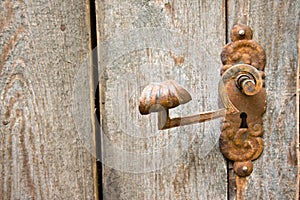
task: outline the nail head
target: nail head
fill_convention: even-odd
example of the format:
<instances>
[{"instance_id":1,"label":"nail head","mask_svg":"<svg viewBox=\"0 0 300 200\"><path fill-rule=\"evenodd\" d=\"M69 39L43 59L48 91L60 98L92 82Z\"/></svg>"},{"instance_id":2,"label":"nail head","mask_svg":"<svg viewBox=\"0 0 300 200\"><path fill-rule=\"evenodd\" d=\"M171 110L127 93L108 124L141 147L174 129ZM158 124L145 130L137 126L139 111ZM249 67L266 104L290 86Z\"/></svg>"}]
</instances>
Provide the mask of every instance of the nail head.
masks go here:
<instances>
[{"instance_id":1,"label":"nail head","mask_svg":"<svg viewBox=\"0 0 300 200\"><path fill-rule=\"evenodd\" d=\"M242 29L240 30L239 31L239 35L244 36L245 35L245 31L246 30Z\"/></svg>"}]
</instances>

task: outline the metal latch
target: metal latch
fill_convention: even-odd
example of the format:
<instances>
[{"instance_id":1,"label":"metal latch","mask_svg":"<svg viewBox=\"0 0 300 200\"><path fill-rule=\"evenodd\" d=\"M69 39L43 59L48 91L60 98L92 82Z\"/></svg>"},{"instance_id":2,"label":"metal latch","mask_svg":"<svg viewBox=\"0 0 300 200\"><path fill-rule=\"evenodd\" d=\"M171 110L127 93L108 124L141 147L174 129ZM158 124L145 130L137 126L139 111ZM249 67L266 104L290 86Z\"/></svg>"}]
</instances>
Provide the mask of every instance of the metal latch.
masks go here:
<instances>
[{"instance_id":1,"label":"metal latch","mask_svg":"<svg viewBox=\"0 0 300 200\"><path fill-rule=\"evenodd\" d=\"M140 97L139 110L142 115L150 114L152 112L158 112L158 129L166 129L198 123L217 118L224 117L221 129L221 133L219 141L220 150L227 159L234 161L234 170L236 175L237 199L243 199L246 181L246 177L250 175L253 169L252 161L258 158L262 153L264 146L263 141L261 137L263 133L263 122L262 117L266 108L266 91L264 87L264 69L266 61L265 53L262 47L252 39L252 31L247 25L238 24L233 27L230 37L232 41L223 47L221 58L223 65L221 69L221 79L219 83L219 93L225 108L191 116L175 118L170 118L169 114L169 110L192 100L191 96L187 90L172 80L161 83L152 83L145 87Z\"/></svg>"}]
</instances>

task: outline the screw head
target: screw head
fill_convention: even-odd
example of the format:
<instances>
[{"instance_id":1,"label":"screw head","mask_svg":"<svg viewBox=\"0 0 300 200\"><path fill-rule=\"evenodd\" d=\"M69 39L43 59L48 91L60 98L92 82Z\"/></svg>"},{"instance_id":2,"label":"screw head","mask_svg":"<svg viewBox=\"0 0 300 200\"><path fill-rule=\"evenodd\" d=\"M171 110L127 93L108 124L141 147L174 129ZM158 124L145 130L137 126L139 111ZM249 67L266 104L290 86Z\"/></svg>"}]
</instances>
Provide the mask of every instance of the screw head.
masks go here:
<instances>
[{"instance_id":1,"label":"screw head","mask_svg":"<svg viewBox=\"0 0 300 200\"><path fill-rule=\"evenodd\" d=\"M245 30L244 29L240 29L238 33L239 33L240 36L244 36L245 34Z\"/></svg>"},{"instance_id":2,"label":"screw head","mask_svg":"<svg viewBox=\"0 0 300 200\"><path fill-rule=\"evenodd\" d=\"M244 172L247 172L248 169L247 166L243 166L242 169Z\"/></svg>"}]
</instances>

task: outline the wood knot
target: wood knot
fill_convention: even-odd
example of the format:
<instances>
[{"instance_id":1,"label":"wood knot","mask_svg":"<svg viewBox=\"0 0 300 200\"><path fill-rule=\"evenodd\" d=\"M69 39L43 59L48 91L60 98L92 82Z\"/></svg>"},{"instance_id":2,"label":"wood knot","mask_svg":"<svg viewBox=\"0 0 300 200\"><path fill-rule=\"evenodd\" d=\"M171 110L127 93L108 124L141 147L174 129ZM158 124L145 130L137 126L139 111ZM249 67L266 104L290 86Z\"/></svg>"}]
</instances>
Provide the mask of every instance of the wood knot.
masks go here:
<instances>
[{"instance_id":1,"label":"wood knot","mask_svg":"<svg viewBox=\"0 0 300 200\"><path fill-rule=\"evenodd\" d=\"M9 124L11 122L7 120L3 120L5 121L2 121L2 124L5 126Z\"/></svg>"},{"instance_id":2,"label":"wood knot","mask_svg":"<svg viewBox=\"0 0 300 200\"><path fill-rule=\"evenodd\" d=\"M65 31L66 29L66 25L65 24L61 24L60 29L62 30L60 31Z\"/></svg>"}]
</instances>

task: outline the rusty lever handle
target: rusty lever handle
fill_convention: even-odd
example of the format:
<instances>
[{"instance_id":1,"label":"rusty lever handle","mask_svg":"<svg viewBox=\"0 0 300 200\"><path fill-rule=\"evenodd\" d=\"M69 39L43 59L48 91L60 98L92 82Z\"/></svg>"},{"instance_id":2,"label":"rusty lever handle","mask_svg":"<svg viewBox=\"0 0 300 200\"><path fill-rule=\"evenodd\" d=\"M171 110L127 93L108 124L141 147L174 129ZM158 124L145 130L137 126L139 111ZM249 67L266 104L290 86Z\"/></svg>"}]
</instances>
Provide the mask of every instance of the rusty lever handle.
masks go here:
<instances>
[{"instance_id":1,"label":"rusty lever handle","mask_svg":"<svg viewBox=\"0 0 300 200\"><path fill-rule=\"evenodd\" d=\"M227 113L237 113L239 111L231 102L225 90L225 86L228 81L234 80L241 91L247 95L254 95L259 92L262 86L262 79L258 71L252 66L243 64L239 64L232 67L224 73L219 84L219 92L225 108L213 111L205 112L196 115L176 118L170 118L169 113L169 109L173 108L190 101L192 96L181 86L172 80L160 84L156 83L152 83L145 87L140 98L140 102L139 109L141 114L148 114L152 112L158 112L158 128L161 130L203 122L225 116Z\"/></svg>"},{"instance_id":2,"label":"rusty lever handle","mask_svg":"<svg viewBox=\"0 0 300 200\"><path fill-rule=\"evenodd\" d=\"M227 109L218 109L220 110L205 112L198 114L190 116L174 118L171 119L169 116L169 110L166 110L166 112L159 112L158 115L158 129L161 130L172 128L180 126L190 125L192 124L201 123L210 120L225 116L227 111L225 110Z\"/></svg>"}]
</instances>

